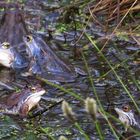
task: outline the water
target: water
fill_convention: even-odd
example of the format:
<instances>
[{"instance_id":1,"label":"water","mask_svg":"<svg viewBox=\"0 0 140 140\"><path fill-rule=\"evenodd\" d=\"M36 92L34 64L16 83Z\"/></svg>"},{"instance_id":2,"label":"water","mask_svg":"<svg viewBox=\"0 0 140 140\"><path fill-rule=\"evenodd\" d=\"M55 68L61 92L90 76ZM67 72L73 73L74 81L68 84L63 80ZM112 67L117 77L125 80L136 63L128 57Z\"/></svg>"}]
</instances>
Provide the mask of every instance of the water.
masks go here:
<instances>
[{"instance_id":1,"label":"water","mask_svg":"<svg viewBox=\"0 0 140 140\"><path fill-rule=\"evenodd\" d=\"M34 118L30 119L24 119L17 116L0 116L0 139L31 139L40 139L44 140L53 138L58 139L59 136L63 135L72 140L84 140L84 137L77 128L75 124L71 122L64 117L61 107L61 104L59 104L40 115ZM115 114L114 107L116 106L121 107L122 104L130 104L133 109L137 112L137 111L132 101L116 77L102 57L98 54L93 46L92 46L85 36L78 44L83 50L91 77L93 81L98 97L105 111L117 118L117 114ZM139 91L138 87L134 82L129 72L133 73L134 78L138 81L140 76L137 74L139 69L139 54L138 56L139 50L135 43L128 43L124 41L116 42L114 41L109 43L104 49L103 53L113 66L117 66L115 70L121 79L126 85L138 106L140 105L139 98ZM74 97L70 94L49 85L44 85L45 89L49 92L43 98L62 98L66 100L71 106L76 115L77 121L86 134L92 139L100 139L95 128L95 124L89 115L86 113L84 103ZM76 40L75 33L71 34L71 36L66 40L71 40L65 43L64 45L65 39L62 32L61 35L54 34L55 38L49 42L54 41L54 44L58 43L63 49L63 50L59 48L57 52L58 54L67 59L75 66L79 66L87 72L84 61L81 54L78 59L74 57L74 55L72 41L74 42ZM74 92L83 99L85 99L88 97L96 98L93 88L90 81L89 75L85 76L78 76L75 82L71 83L64 83L59 85ZM35 1L31 6L28 0L27 4L30 9L26 14L36 14L32 12L33 6L35 10L41 9L42 13L39 15L41 19L40 26L37 30L41 31L43 37L48 37L48 23L55 28L55 25L60 22L61 23L58 19L60 15L58 14L60 11L54 12L50 11L50 15L46 12L45 6L43 7L40 3L40 6L35 4ZM13 72L11 75L11 70L1 67L0 76L1 81L16 89L23 88L31 83L34 84L38 83L38 80L26 78L20 80L17 75L15 79ZM100 117L99 120L102 132L106 140L112 140L116 139L107 122L103 117ZM119 123L115 120L110 117L109 120L119 138L119 134L124 132L124 127ZM42 99L40 103L42 108L46 108L51 105L56 103ZM6 96L11 92L1 86L1 97ZM36 24L29 29L35 31ZM53 3L49 3L49 8L51 9L53 7ZM90 29L86 32L92 35L93 34ZM28 21L32 21L32 17L30 17ZM121 63L125 60L125 64ZM44 1L40 1L41 3L46 2ZM60 4L55 2L58 6ZM81 31L79 29L78 35ZM99 31L98 35L102 32ZM53 18L47 18L50 16ZM56 24L52 24L53 21ZM126 65L127 69L124 67Z\"/></svg>"}]
</instances>

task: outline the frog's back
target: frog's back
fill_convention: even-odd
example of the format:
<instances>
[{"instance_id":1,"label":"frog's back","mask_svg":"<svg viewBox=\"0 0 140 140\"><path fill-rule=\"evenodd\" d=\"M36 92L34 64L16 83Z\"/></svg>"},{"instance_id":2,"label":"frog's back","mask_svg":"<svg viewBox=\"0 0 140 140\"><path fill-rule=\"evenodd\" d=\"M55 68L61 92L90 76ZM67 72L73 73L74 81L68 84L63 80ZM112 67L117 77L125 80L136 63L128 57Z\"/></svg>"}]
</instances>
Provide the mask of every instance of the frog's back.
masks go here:
<instances>
[{"instance_id":1,"label":"frog's back","mask_svg":"<svg viewBox=\"0 0 140 140\"><path fill-rule=\"evenodd\" d=\"M34 37L35 42L40 49L41 50L39 55L36 56L38 56L36 61L41 68L42 72L41 71L41 76L45 77L49 80L64 82L71 82L75 80L76 74L74 70L75 69L66 64L57 56L55 52L53 52L49 46L40 38L38 37ZM34 44L29 44L32 45Z\"/></svg>"}]
</instances>

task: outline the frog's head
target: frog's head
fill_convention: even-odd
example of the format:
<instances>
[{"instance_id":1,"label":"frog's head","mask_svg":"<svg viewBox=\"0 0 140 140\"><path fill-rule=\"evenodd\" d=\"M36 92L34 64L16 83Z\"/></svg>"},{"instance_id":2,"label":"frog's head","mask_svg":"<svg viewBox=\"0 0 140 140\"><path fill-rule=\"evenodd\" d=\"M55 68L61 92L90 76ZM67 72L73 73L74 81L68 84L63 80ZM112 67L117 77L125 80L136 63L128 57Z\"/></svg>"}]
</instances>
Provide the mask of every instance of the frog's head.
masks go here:
<instances>
[{"instance_id":1,"label":"frog's head","mask_svg":"<svg viewBox=\"0 0 140 140\"><path fill-rule=\"evenodd\" d=\"M23 40L26 45L27 46L26 51L30 58L31 57L39 57L40 55L40 49L37 43L34 39L32 35L27 35L23 37Z\"/></svg>"},{"instance_id":2,"label":"frog's head","mask_svg":"<svg viewBox=\"0 0 140 140\"><path fill-rule=\"evenodd\" d=\"M14 60L14 55L11 51L10 48L10 44L7 42L3 42L0 47L0 64L2 64L2 65L7 67L11 67L12 64Z\"/></svg>"},{"instance_id":3,"label":"frog's head","mask_svg":"<svg viewBox=\"0 0 140 140\"><path fill-rule=\"evenodd\" d=\"M28 92L24 94L21 94L21 100L20 101L25 104L25 103L29 103L29 107L30 105L31 104L35 102L39 99L40 100L42 95L46 92L45 91L38 83L38 85L29 87Z\"/></svg>"},{"instance_id":4,"label":"frog's head","mask_svg":"<svg viewBox=\"0 0 140 140\"><path fill-rule=\"evenodd\" d=\"M122 123L126 126L126 131L128 127L131 126L137 126L138 124L136 120L135 121L135 117L133 111L131 110L129 105L125 105L121 108L123 109L117 108L115 108L116 113L119 115L119 118Z\"/></svg>"},{"instance_id":5,"label":"frog's head","mask_svg":"<svg viewBox=\"0 0 140 140\"><path fill-rule=\"evenodd\" d=\"M0 112L4 113L5 114L10 114L17 115L17 114L23 117L27 116L29 111L35 106L38 105L39 101L40 101L41 97L45 92L45 91L40 85L36 85L36 86L31 87L25 90L25 89L21 91L20 92L19 94L15 93L14 93L6 99L6 100L5 104L0 104Z\"/></svg>"},{"instance_id":6,"label":"frog's head","mask_svg":"<svg viewBox=\"0 0 140 140\"><path fill-rule=\"evenodd\" d=\"M46 92L41 86L34 86L33 88L32 86L30 92L25 95L24 94L21 98L23 99L21 101L20 99L19 105L20 103L20 108L19 115L23 116L27 116L28 112L35 106L39 103L40 100L42 95Z\"/></svg>"},{"instance_id":7,"label":"frog's head","mask_svg":"<svg viewBox=\"0 0 140 140\"><path fill-rule=\"evenodd\" d=\"M45 90L38 84L35 86L31 86L30 88L32 96L37 97L38 96L42 96L45 92Z\"/></svg>"},{"instance_id":8,"label":"frog's head","mask_svg":"<svg viewBox=\"0 0 140 140\"><path fill-rule=\"evenodd\" d=\"M28 63L27 62L20 54L16 49L17 48L12 48L10 44L11 43L5 42L3 42L0 47L0 64L2 64L2 65L10 68L11 67L14 69L24 68L28 66Z\"/></svg>"}]
</instances>

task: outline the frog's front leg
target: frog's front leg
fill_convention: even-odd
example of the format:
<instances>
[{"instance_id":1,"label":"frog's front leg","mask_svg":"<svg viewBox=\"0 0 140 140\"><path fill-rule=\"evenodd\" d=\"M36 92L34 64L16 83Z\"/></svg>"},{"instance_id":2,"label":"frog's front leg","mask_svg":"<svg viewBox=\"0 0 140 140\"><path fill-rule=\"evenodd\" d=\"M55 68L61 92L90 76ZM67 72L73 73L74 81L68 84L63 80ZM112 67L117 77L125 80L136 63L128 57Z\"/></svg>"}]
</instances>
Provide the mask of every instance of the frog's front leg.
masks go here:
<instances>
[{"instance_id":1,"label":"frog's front leg","mask_svg":"<svg viewBox=\"0 0 140 140\"><path fill-rule=\"evenodd\" d=\"M19 112L19 116L23 117L27 117L29 110L29 105L25 104L26 105L23 105Z\"/></svg>"}]
</instances>

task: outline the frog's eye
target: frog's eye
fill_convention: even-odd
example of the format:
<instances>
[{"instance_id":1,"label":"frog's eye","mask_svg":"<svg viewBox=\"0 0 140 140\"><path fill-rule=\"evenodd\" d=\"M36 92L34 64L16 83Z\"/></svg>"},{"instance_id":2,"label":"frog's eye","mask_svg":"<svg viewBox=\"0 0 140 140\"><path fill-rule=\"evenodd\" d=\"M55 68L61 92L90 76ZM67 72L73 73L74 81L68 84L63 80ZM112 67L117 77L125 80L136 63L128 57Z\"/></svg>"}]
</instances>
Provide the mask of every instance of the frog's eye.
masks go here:
<instances>
[{"instance_id":1,"label":"frog's eye","mask_svg":"<svg viewBox=\"0 0 140 140\"><path fill-rule=\"evenodd\" d=\"M27 42L31 42L32 40L33 39L31 35L27 35L26 38Z\"/></svg>"},{"instance_id":2,"label":"frog's eye","mask_svg":"<svg viewBox=\"0 0 140 140\"><path fill-rule=\"evenodd\" d=\"M35 92L36 90L36 88L35 87L31 87L32 92Z\"/></svg>"},{"instance_id":3,"label":"frog's eye","mask_svg":"<svg viewBox=\"0 0 140 140\"><path fill-rule=\"evenodd\" d=\"M129 112L130 110L130 106L126 105L122 107L123 111L125 112Z\"/></svg>"},{"instance_id":4,"label":"frog's eye","mask_svg":"<svg viewBox=\"0 0 140 140\"><path fill-rule=\"evenodd\" d=\"M10 44L7 42L3 42L2 44L2 48L5 49L6 49L10 48Z\"/></svg>"}]
</instances>

